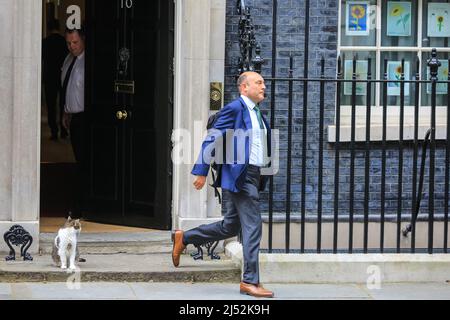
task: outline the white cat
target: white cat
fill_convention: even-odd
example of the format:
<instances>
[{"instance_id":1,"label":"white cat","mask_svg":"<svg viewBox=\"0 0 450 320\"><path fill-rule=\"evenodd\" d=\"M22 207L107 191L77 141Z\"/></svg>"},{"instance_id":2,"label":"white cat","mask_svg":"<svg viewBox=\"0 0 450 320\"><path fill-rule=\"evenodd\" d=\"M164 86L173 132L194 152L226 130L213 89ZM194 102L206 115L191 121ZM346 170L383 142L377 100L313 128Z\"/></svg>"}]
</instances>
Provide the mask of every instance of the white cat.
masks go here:
<instances>
[{"instance_id":1,"label":"white cat","mask_svg":"<svg viewBox=\"0 0 450 320\"><path fill-rule=\"evenodd\" d=\"M63 227L59 230L57 235L54 240L52 256L53 260L56 264L56 265L62 269L67 269L67 261L69 258L69 270L76 270L75 261L79 262L79 253L77 244L79 235L81 231L81 225L80 220L73 220L70 216L67 221Z\"/></svg>"}]
</instances>

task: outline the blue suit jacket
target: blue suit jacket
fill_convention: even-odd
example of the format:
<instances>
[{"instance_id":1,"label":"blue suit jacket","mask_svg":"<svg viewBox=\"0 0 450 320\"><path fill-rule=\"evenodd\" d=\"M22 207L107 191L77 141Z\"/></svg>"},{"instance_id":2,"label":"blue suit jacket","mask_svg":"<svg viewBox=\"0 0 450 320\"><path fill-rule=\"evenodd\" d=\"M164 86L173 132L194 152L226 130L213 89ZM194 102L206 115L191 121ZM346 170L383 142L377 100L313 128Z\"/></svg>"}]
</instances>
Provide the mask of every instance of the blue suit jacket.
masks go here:
<instances>
[{"instance_id":1,"label":"blue suit jacket","mask_svg":"<svg viewBox=\"0 0 450 320\"><path fill-rule=\"evenodd\" d=\"M207 137L202 144L202 150L197 162L192 170L192 174L196 176L207 176L210 168L210 159L204 159L205 150L211 150L211 144L215 142L218 133L225 137L227 130L248 130L252 129L252 124L249 111L243 99L240 98L232 102L222 109L214 125L215 133L209 132ZM239 192L245 182L246 172L249 164L250 152L250 146L249 139L245 140L245 150L237 150L235 145L235 151L234 159L236 159L238 154L241 158L244 151L245 159L245 164L231 163L228 161L222 165L219 184L222 189L234 192ZM269 124L263 116L263 120L267 128L268 152L269 158L271 154L271 132ZM260 191L264 190L268 179L262 175Z\"/></svg>"}]
</instances>

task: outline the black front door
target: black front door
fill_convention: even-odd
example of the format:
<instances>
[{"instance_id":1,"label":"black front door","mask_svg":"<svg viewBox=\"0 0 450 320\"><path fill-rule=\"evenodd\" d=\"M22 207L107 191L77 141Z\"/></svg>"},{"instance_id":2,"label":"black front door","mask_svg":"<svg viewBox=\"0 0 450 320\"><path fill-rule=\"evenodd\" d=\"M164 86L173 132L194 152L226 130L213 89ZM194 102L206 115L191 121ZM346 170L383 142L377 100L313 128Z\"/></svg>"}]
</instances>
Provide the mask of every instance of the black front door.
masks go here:
<instances>
[{"instance_id":1,"label":"black front door","mask_svg":"<svg viewBox=\"0 0 450 320\"><path fill-rule=\"evenodd\" d=\"M171 179L170 136L172 128L173 94L173 22L174 6L173 1L161 0L86 0L86 107L89 123L87 135L89 176L87 184L87 211L84 217L88 220L115 224L162 229L171 229Z\"/></svg>"}]
</instances>

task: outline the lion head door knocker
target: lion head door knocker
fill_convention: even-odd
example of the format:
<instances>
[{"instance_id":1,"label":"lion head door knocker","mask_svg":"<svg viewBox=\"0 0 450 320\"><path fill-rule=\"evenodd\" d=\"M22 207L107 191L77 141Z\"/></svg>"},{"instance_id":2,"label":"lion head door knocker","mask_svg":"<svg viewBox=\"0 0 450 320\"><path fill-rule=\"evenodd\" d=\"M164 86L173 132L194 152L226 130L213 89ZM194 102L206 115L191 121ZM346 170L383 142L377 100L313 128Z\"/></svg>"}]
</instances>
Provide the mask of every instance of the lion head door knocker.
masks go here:
<instances>
[{"instance_id":1,"label":"lion head door knocker","mask_svg":"<svg viewBox=\"0 0 450 320\"><path fill-rule=\"evenodd\" d=\"M127 48L123 48L119 50L119 58L118 69L119 75L124 76L128 75L127 74L128 66L128 62L130 58L130 50Z\"/></svg>"},{"instance_id":2,"label":"lion head door knocker","mask_svg":"<svg viewBox=\"0 0 450 320\"><path fill-rule=\"evenodd\" d=\"M6 257L6 261L16 261L16 253L13 246L21 246L21 255L24 261L33 261L32 256L27 252L33 242L33 238L22 226L18 225L14 225L9 231L4 234L4 240L9 248L10 250L9 256Z\"/></svg>"}]
</instances>

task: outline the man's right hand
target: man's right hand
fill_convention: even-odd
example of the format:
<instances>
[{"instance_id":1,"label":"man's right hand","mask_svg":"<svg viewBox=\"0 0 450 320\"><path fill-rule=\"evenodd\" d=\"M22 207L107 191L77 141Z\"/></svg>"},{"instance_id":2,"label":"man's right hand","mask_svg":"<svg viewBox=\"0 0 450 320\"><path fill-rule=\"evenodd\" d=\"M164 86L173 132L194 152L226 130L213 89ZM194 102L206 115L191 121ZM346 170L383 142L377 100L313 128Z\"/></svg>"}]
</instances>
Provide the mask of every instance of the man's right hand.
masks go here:
<instances>
[{"instance_id":1,"label":"man's right hand","mask_svg":"<svg viewBox=\"0 0 450 320\"><path fill-rule=\"evenodd\" d=\"M194 182L194 186L197 190L201 190L205 186L207 179L207 177L201 176L197 176L196 180Z\"/></svg>"}]
</instances>

